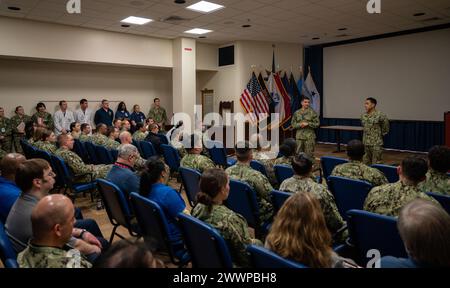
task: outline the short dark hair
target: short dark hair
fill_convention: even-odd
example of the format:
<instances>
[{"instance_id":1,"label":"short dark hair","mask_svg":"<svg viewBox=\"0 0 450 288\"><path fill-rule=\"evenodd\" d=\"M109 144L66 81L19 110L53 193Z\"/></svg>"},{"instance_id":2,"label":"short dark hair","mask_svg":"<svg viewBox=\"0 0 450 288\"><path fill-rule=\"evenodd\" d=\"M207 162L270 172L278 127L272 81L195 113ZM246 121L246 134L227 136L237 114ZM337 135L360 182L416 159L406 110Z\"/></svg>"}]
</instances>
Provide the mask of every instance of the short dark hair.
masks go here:
<instances>
[{"instance_id":1,"label":"short dark hair","mask_svg":"<svg viewBox=\"0 0 450 288\"><path fill-rule=\"evenodd\" d=\"M136 124L136 130L138 130L144 127L144 123L143 122L139 122L137 123Z\"/></svg>"},{"instance_id":2,"label":"short dark hair","mask_svg":"<svg viewBox=\"0 0 450 288\"><path fill-rule=\"evenodd\" d=\"M301 102L306 100L310 101L310 98L303 95L302 94Z\"/></svg>"},{"instance_id":3,"label":"short dark hair","mask_svg":"<svg viewBox=\"0 0 450 288\"><path fill-rule=\"evenodd\" d=\"M72 132L78 122L72 122L70 125L70 131Z\"/></svg>"},{"instance_id":4,"label":"short dark hair","mask_svg":"<svg viewBox=\"0 0 450 288\"><path fill-rule=\"evenodd\" d=\"M96 130L98 133L99 129L100 129L104 126L107 127L107 125L103 123L100 123L96 125Z\"/></svg>"},{"instance_id":5,"label":"short dark hair","mask_svg":"<svg viewBox=\"0 0 450 288\"><path fill-rule=\"evenodd\" d=\"M252 149L251 151L250 145L248 141L241 141L243 142L238 142L235 146L236 157L238 161L248 161L251 154Z\"/></svg>"},{"instance_id":6,"label":"short dark hair","mask_svg":"<svg viewBox=\"0 0 450 288\"><path fill-rule=\"evenodd\" d=\"M54 133L52 130L44 128L42 131L42 132L40 136L40 140L42 141L46 141L47 138L51 136L52 133Z\"/></svg>"},{"instance_id":7,"label":"short dark hair","mask_svg":"<svg viewBox=\"0 0 450 288\"><path fill-rule=\"evenodd\" d=\"M108 100L107 99L103 99L101 102L103 104L105 103L103 102L108 102Z\"/></svg>"},{"instance_id":8,"label":"short dark hair","mask_svg":"<svg viewBox=\"0 0 450 288\"><path fill-rule=\"evenodd\" d=\"M21 189L22 193L26 193L33 187L32 183L34 179L44 179L44 170L50 168L50 164L46 160L37 158L33 159L27 160L20 165L17 171L15 178L16 185Z\"/></svg>"},{"instance_id":9,"label":"short dark hair","mask_svg":"<svg viewBox=\"0 0 450 288\"><path fill-rule=\"evenodd\" d=\"M86 127L91 125L87 123L83 123L83 125L82 123L80 129L81 127L81 131L85 130Z\"/></svg>"},{"instance_id":10,"label":"short dark hair","mask_svg":"<svg viewBox=\"0 0 450 288\"><path fill-rule=\"evenodd\" d=\"M15 113L17 113L19 109L19 108L23 107L20 105L15 108Z\"/></svg>"},{"instance_id":11,"label":"short dark hair","mask_svg":"<svg viewBox=\"0 0 450 288\"><path fill-rule=\"evenodd\" d=\"M445 173L449 170L450 170L450 148L446 146L442 146L436 145L431 148L428 153L428 157L430 165L430 167L434 170L438 172Z\"/></svg>"},{"instance_id":12,"label":"short dark hair","mask_svg":"<svg viewBox=\"0 0 450 288\"><path fill-rule=\"evenodd\" d=\"M295 139L293 138L286 138L283 142L283 144L290 146L293 151L293 153L295 153L297 149L297 143Z\"/></svg>"},{"instance_id":13,"label":"short dark hair","mask_svg":"<svg viewBox=\"0 0 450 288\"><path fill-rule=\"evenodd\" d=\"M363 158L365 151L365 147L361 140L355 139L350 141L349 141L347 145L347 153L348 157L352 160L360 160Z\"/></svg>"},{"instance_id":14,"label":"short dark hair","mask_svg":"<svg viewBox=\"0 0 450 288\"><path fill-rule=\"evenodd\" d=\"M152 123L154 124L150 124L148 127L149 132L150 131L156 128L160 128L159 127L156 123Z\"/></svg>"},{"instance_id":15,"label":"short dark hair","mask_svg":"<svg viewBox=\"0 0 450 288\"><path fill-rule=\"evenodd\" d=\"M115 132L116 132L116 127L112 126L109 126L107 130L107 132L106 136L108 136L108 137Z\"/></svg>"},{"instance_id":16,"label":"short dark hair","mask_svg":"<svg viewBox=\"0 0 450 288\"><path fill-rule=\"evenodd\" d=\"M80 103L80 105L85 103L88 102L87 99L83 99L85 98L81 99L79 103Z\"/></svg>"},{"instance_id":17,"label":"short dark hair","mask_svg":"<svg viewBox=\"0 0 450 288\"><path fill-rule=\"evenodd\" d=\"M59 106L60 106L67 101L63 100L60 100L62 101L59 101Z\"/></svg>"},{"instance_id":18,"label":"short dark hair","mask_svg":"<svg viewBox=\"0 0 450 288\"><path fill-rule=\"evenodd\" d=\"M294 154L294 150L293 152L292 147L287 144L282 144L279 149L279 153L283 155L285 157L289 157L293 155Z\"/></svg>"},{"instance_id":19,"label":"short dark hair","mask_svg":"<svg viewBox=\"0 0 450 288\"><path fill-rule=\"evenodd\" d=\"M46 106L43 102L39 102L36 106L36 110L37 110L42 107L45 108L46 108Z\"/></svg>"},{"instance_id":20,"label":"short dark hair","mask_svg":"<svg viewBox=\"0 0 450 288\"><path fill-rule=\"evenodd\" d=\"M404 159L401 164L402 170L403 175L411 181L415 183L420 183L418 182L423 181L427 172L428 168L426 161L422 158L415 156L409 156Z\"/></svg>"},{"instance_id":21,"label":"short dark hair","mask_svg":"<svg viewBox=\"0 0 450 288\"><path fill-rule=\"evenodd\" d=\"M154 98L154 102L157 102L155 101L160 100L160 98L156 97L158 98Z\"/></svg>"},{"instance_id":22,"label":"short dark hair","mask_svg":"<svg viewBox=\"0 0 450 288\"><path fill-rule=\"evenodd\" d=\"M296 174L302 176L307 175L312 169L313 162L312 161L305 153L301 153L295 157L292 161L292 166L295 173Z\"/></svg>"},{"instance_id":23,"label":"short dark hair","mask_svg":"<svg viewBox=\"0 0 450 288\"><path fill-rule=\"evenodd\" d=\"M368 97L366 100L371 102L372 103L376 106L377 104L377 100L376 99L372 97Z\"/></svg>"}]
</instances>

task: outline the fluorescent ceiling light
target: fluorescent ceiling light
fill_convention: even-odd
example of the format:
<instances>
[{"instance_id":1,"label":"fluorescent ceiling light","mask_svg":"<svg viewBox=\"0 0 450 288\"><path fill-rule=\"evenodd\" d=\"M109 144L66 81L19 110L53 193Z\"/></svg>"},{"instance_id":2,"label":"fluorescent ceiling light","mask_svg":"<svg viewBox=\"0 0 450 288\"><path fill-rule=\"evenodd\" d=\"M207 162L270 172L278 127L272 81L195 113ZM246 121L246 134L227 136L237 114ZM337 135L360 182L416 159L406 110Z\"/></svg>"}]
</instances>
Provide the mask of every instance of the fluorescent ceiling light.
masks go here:
<instances>
[{"instance_id":1,"label":"fluorescent ceiling light","mask_svg":"<svg viewBox=\"0 0 450 288\"><path fill-rule=\"evenodd\" d=\"M205 1L201 1L187 7L187 9L188 9L199 12L207 13L211 12L224 8L224 6L222 5L217 4Z\"/></svg>"},{"instance_id":2,"label":"fluorescent ceiling light","mask_svg":"<svg viewBox=\"0 0 450 288\"><path fill-rule=\"evenodd\" d=\"M143 25L148 23L154 20L140 17L131 16L124 19L120 21L120 22L132 24Z\"/></svg>"},{"instance_id":3,"label":"fluorescent ceiling light","mask_svg":"<svg viewBox=\"0 0 450 288\"><path fill-rule=\"evenodd\" d=\"M212 32L212 30L203 29L199 28L195 28L190 30L184 32L184 33L195 34L200 35Z\"/></svg>"}]
</instances>

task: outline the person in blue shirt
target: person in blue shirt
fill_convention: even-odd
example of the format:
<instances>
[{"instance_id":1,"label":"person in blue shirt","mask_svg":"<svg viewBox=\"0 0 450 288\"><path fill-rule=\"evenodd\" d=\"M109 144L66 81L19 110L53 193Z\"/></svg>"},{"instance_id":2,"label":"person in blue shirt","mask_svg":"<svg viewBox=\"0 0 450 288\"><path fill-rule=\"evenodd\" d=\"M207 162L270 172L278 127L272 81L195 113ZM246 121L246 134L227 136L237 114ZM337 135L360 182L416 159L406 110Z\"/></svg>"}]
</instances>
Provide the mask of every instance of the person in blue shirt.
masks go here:
<instances>
[{"instance_id":1,"label":"person in blue shirt","mask_svg":"<svg viewBox=\"0 0 450 288\"><path fill-rule=\"evenodd\" d=\"M440 206L428 200L418 198L410 202L403 207L400 212L397 224L398 230L403 242L409 258L399 258L388 256L381 258L380 264L381 268L412 268L435 267L443 267L450 268L450 215Z\"/></svg>"},{"instance_id":2,"label":"person in blue shirt","mask_svg":"<svg viewBox=\"0 0 450 288\"><path fill-rule=\"evenodd\" d=\"M15 178L16 172L21 164L27 160L22 154L16 153L10 153L5 156L2 160L0 164L1 173L0 182L0 222L5 223L8 215L13 205L20 195L21 191L19 187L15 184Z\"/></svg>"},{"instance_id":3,"label":"person in blue shirt","mask_svg":"<svg viewBox=\"0 0 450 288\"><path fill-rule=\"evenodd\" d=\"M157 203L163 210L169 226L169 238L173 248L180 253L184 253L184 245L181 232L176 222L177 214L181 212L188 214L190 213L186 209L186 205L180 194L172 188L164 184L165 183L165 179L169 172L166 168L163 161L156 157L151 157L146 163L144 171L141 174L139 194Z\"/></svg>"},{"instance_id":4,"label":"person in blue shirt","mask_svg":"<svg viewBox=\"0 0 450 288\"><path fill-rule=\"evenodd\" d=\"M117 110L115 114L115 119L119 119L123 120L124 119L128 119L130 118L130 114L127 109L126 106L125 102L121 101L123 102L120 102L117 108Z\"/></svg>"},{"instance_id":5,"label":"person in blue shirt","mask_svg":"<svg viewBox=\"0 0 450 288\"><path fill-rule=\"evenodd\" d=\"M94 117L94 121L95 125L102 123L108 126L112 126L112 122L114 118L114 113L109 107L109 101L105 99L103 99L101 103L102 103L102 107L98 110L96 112Z\"/></svg>"},{"instance_id":6,"label":"person in blue shirt","mask_svg":"<svg viewBox=\"0 0 450 288\"><path fill-rule=\"evenodd\" d=\"M133 106L133 111L130 116L131 126L131 133L135 132L137 130L136 126L138 123L142 123L144 124L146 119L145 114L140 110L140 106L136 104L136 105Z\"/></svg>"},{"instance_id":7,"label":"person in blue shirt","mask_svg":"<svg viewBox=\"0 0 450 288\"><path fill-rule=\"evenodd\" d=\"M135 172L133 167L135 163L139 156L139 153L136 147L130 144L124 144L119 146L118 151L118 156L117 160L109 172L106 177L107 180L115 184L126 194L128 199L131 192L139 192L139 186L140 178Z\"/></svg>"}]
</instances>

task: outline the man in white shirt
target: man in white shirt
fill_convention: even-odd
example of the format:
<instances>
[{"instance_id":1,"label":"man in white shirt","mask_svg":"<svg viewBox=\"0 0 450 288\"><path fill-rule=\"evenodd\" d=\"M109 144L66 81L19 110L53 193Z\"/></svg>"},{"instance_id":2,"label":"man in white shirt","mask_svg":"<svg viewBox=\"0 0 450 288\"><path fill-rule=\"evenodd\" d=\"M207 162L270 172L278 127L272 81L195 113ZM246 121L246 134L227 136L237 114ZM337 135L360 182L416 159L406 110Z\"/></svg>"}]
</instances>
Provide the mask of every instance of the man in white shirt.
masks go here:
<instances>
[{"instance_id":1,"label":"man in white shirt","mask_svg":"<svg viewBox=\"0 0 450 288\"><path fill-rule=\"evenodd\" d=\"M80 102L80 109L76 110L75 115L76 113L76 119L80 124L84 124L84 123L88 124L92 127L96 127L95 126L93 123L93 114L92 110L88 108L88 101L85 99L81 99Z\"/></svg>"},{"instance_id":2,"label":"man in white shirt","mask_svg":"<svg viewBox=\"0 0 450 288\"><path fill-rule=\"evenodd\" d=\"M68 110L67 109L67 101L63 100L59 102L60 110L56 112L55 112L54 116L55 132L56 135L65 134L69 132L70 130L70 124L75 121L75 119L72 111Z\"/></svg>"}]
</instances>

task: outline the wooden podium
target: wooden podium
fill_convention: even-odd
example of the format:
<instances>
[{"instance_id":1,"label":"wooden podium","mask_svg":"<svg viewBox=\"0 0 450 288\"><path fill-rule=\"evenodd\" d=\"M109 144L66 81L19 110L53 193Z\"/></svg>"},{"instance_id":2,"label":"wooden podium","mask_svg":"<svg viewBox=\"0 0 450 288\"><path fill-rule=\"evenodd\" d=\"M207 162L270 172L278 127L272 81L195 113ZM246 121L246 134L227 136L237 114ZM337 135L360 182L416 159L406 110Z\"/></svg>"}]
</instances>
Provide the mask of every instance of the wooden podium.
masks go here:
<instances>
[{"instance_id":1,"label":"wooden podium","mask_svg":"<svg viewBox=\"0 0 450 288\"><path fill-rule=\"evenodd\" d=\"M448 111L444 113L444 129L445 145L448 147L450 147L450 111Z\"/></svg>"}]
</instances>

